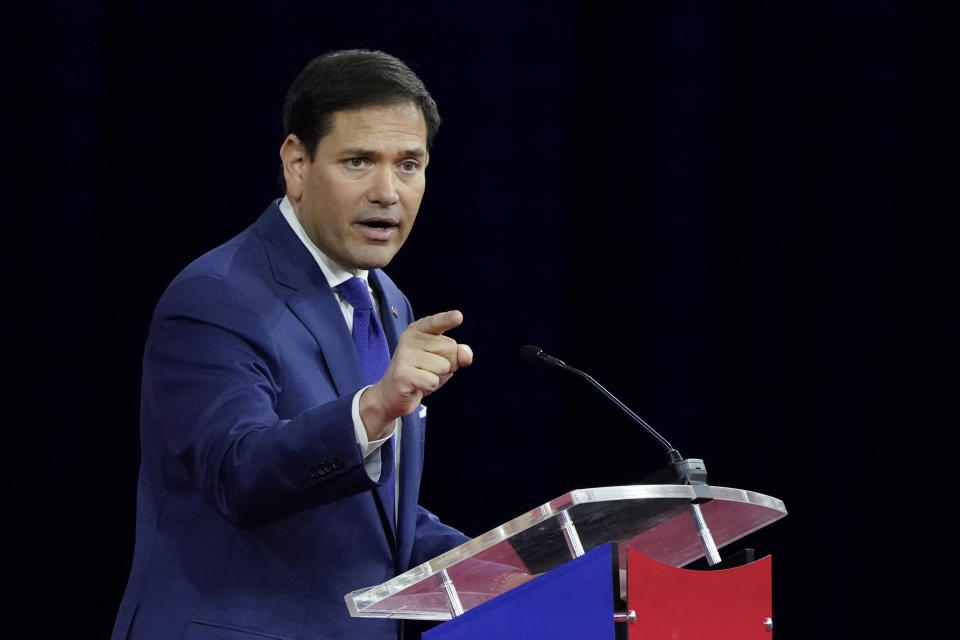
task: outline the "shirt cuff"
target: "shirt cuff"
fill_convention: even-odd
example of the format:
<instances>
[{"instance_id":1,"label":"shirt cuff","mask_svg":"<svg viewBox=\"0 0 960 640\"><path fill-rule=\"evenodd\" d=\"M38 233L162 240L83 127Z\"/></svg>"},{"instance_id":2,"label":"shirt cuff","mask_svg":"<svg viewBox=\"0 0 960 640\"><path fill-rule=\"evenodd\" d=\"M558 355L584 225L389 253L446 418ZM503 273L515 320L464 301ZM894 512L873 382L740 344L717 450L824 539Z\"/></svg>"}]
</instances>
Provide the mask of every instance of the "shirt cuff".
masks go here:
<instances>
[{"instance_id":1,"label":"shirt cuff","mask_svg":"<svg viewBox=\"0 0 960 640\"><path fill-rule=\"evenodd\" d=\"M369 442L359 411L359 400L364 391L373 385L368 385L354 394L351 409L352 418L355 430L356 439L359 446L365 470L372 481L379 481L381 469L381 461L379 453L380 447L393 436L400 423L400 418L395 419L393 426L386 437Z\"/></svg>"}]
</instances>

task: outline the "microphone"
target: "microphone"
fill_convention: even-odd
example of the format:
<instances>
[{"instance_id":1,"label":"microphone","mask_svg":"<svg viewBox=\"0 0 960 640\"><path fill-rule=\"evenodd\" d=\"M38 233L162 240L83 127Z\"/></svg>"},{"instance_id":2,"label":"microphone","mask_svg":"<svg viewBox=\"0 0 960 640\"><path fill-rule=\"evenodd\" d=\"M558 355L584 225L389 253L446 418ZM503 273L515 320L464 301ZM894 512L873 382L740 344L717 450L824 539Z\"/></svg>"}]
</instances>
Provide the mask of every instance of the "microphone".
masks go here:
<instances>
[{"instance_id":1,"label":"microphone","mask_svg":"<svg viewBox=\"0 0 960 640\"><path fill-rule=\"evenodd\" d=\"M707 475L704 462L700 459L684 459L672 444L651 426L588 374L567 364L561 360L546 353L538 347L531 345L524 345L520 351L521 358L529 363L562 370L576 375L586 381L653 437L667 453L670 467L674 470L681 484L700 485L707 485Z\"/></svg>"}]
</instances>

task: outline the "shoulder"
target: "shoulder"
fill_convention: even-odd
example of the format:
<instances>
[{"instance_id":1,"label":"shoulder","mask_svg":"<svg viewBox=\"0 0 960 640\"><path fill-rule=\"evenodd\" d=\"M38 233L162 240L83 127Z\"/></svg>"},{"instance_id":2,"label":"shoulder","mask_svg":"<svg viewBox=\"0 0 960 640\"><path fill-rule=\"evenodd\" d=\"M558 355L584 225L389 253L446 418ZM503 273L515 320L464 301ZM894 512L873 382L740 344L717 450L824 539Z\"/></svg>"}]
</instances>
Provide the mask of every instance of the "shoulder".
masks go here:
<instances>
[{"instance_id":1,"label":"shoulder","mask_svg":"<svg viewBox=\"0 0 960 640\"><path fill-rule=\"evenodd\" d=\"M256 228L261 224L259 220L226 242L200 256L185 267L170 283L160 298L154 315L155 319L172 316L205 319L229 316L235 314L263 313L278 302L278 287L273 277L265 241Z\"/></svg>"},{"instance_id":2,"label":"shoulder","mask_svg":"<svg viewBox=\"0 0 960 640\"><path fill-rule=\"evenodd\" d=\"M269 267L263 241L258 234L254 232L254 226L250 226L226 242L200 256L187 265L174 279L170 285L175 285L184 280L199 277L209 277L226 281L242 279L251 274Z\"/></svg>"},{"instance_id":3,"label":"shoulder","mask_svg":"<svg viewBox=\"0 0 960 640\"><path fill-rule=\"evenodd\" d=\"M260 278L270 273L271 269L267 245L272 238L283 233L285 225L277 204L273 202L267 208L253 223L229 240L205 253L186 266L172 281L171 286L177 286L180 282L200 277L207 277L228 282L242 283L249 278Z\"/></svg>"},{"instance_id":4,"label":"shoulder","mask_svg":"<svg viewBox=\"0 0 960 640\"><path fill-rule=\"evenodd\" d=\"M257 263L263 261L257 259L256 254L262 250L256 237L248 229L222 245L204 254L186 266L171 282L161 297L161 304L175 300L184 295L192 295L198 298L192 302L200 304L217 302L203 296L216 291L242 291L246 282L257 277Z\"/></svg>"}]
</instances>

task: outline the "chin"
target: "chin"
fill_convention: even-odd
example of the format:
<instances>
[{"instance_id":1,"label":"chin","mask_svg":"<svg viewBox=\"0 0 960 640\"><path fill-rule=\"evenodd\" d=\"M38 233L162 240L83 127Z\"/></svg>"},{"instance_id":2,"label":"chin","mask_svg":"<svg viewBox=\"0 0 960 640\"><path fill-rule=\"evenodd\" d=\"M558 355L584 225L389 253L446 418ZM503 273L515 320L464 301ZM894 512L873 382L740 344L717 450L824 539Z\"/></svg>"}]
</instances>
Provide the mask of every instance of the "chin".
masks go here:
<instances>
[{"instance_id":1,"label":"chin","mask_svg":"<svg viewBox=\"0 0 960 640\"><path fill-rule=\"evenodd\" d=\"M392 246L384 246L366 247L365 250L359 251L353 256L353 262L361 268L367 270L386 267L393 259L400 247Z\"/></svg>"},{"instance_id":2,"label":"chin","mask_svg":"<svg viewBox=\"0 0 960 640\"><path fill-rule=\"evenodd\" d=\"M358 257L353 261L357 269L368 270L386 267L392 260L396 252L392 251L374 255L368 254Z\"/></svg>"}]
</instances>

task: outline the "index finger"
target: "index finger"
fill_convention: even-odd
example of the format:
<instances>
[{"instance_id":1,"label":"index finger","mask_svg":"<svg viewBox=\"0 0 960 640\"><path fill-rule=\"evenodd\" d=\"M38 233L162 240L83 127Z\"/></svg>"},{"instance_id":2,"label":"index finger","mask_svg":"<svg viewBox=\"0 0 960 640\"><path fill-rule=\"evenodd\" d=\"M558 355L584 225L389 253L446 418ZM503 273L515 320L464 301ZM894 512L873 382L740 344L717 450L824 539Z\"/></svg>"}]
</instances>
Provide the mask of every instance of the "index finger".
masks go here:
<instances>
[{"instance_id":1,"label":"index finger","mask_svg":"<svg viewBox=\"0 0 960 640\"><path fill-rule=\"evenodd\" d=\"M421 318L415 321L412 326L423 332L436 335L440 335L447 331L460 325L463 321L463 314L457 310L453 310Z\"/></svg>"}]
</instances>

